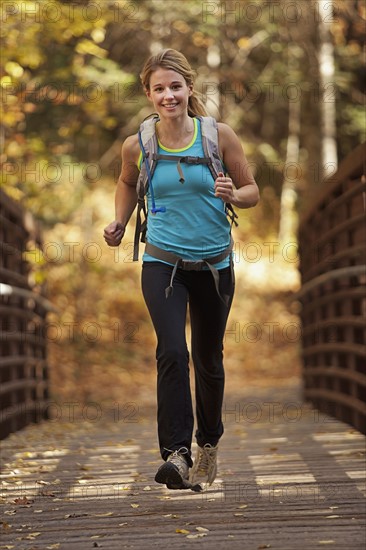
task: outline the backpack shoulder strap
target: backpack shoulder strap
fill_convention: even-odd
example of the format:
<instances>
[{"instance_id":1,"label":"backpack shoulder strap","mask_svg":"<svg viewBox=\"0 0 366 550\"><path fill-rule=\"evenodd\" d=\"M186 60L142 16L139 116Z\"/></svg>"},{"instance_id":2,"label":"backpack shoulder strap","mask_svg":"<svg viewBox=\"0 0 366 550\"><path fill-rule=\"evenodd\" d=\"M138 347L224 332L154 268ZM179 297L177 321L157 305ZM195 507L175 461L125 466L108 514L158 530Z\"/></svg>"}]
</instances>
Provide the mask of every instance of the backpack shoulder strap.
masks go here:
<instances>
[{"instance_id":1,"label":"backpack shoulder strap","mask_svg":"<svg viewBox=\"0 0 366 550\"><path fill-rule=\"evenodd\" d=\"M137 198L137 209L134 242L133 261L138 261L139 241L141 235L141 241L145 243L145 239L147 224L147 211L145 203L145 196L147 192L149 183L149 176L152 177L156 164L155 155L158 149L155 124L159 119L158 115L154 115L144 120L140 125L138 133L139 144L142 154L142 161L139 175L136 186ZM141 218L142 213L144 214L144 222Z\"/></svg>"},{"instance_id":2,"label":"backpack shoulder strap","mask_svg":"<svg viewBox=\"0 0 366 550\"><path fill-rule=\"evenodd\" d=\"M202 145L204 150L205 156L211 159L211 162L208 166L215 181L219 172L225 173L226 170L220 158L218 140L218 127L216 119L214 117L206 116L198 116L201 123ZM231 204L226 203L226 213L232 224L238 225L236 220L238 216L235 212Z\"/></svg>"},{"instance_id":3,"label":"backpack shoulder strap","mask_svg":"<svg viewBox=\"0 0 366 550\"><path fill-rule=\"evenodd\" d=\"M140 146L142 154L142 160L139 177L137 183L136 191L139 198L143 199L147 191L148 185L148 176L147 169L149 169L152 178L156 163L154 160L158 150L158 144L156 134L156 123L159 119L158 115L153 115L152 117L144 120L140 125L139 131L138 133Z\"/></svg>"},{"instance_id":4,"label":"backpack shoulder strap","mask_svg":"<svg viewBox=\"0 0 366 550\"><path fill-rule=\"evenodd\" d=\"M212 117L208 116L199 116L199 118L201 125L202 145L204 150L205 156L211 159L209 166L211 173L214 179L216 179L219 172L225 172L224 167L220 158L218 142L218 127L216 119Z\"/></svg>"}]
</instances>

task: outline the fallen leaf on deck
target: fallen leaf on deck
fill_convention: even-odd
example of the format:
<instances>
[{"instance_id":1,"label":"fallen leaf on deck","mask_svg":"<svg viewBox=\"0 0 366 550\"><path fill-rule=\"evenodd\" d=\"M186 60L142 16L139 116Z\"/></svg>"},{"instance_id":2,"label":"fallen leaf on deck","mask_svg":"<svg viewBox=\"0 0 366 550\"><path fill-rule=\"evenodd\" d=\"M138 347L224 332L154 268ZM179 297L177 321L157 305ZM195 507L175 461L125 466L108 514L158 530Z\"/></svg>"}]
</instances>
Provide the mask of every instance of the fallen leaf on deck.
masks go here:
<instances>
[{"instance_id":1,"label":"fallen leaf on deck","mask_svg":"<svg viewBox=\"0 0 366 550\"><path fill-rule=\"evenodd\" d=\"M35 533L31 533L24 538L28 540L33 540L40 535L41 535L41 532L33 532Z\"/></svg>"},{"instance_id":2,"label":"fallen leaf on deck","mask_svg":"<svg viewBox=\"0 0 366 550\"><path fill-rule=\"evenodd\" d=\"M136 508L137 508L141 505L133 503L132 502L131 507Z\"/></svg>"},{"instance_id":3,"label":"fallen leaf on deck","mask_svg":"<svg viewBox=\"0 0 366 550\"><path fill-rule=\"evenodd\" d=\"M181 534L187 534L187 535L191 532L185 529L176 529L175 532Z\"/></svg>"},{"instance_id":4,"label":"fallen leaf on deck","mask_svg":"<svg viewBox=\"0 0 366 550\"><path fill-rule=\"evenodd\" d=\"M21 497L14 499L13 503L20 505L28 505L33 503L35 501L31 500L30 500L26 497Z\"/></svg>"},{"instance_id":5,"label":"fallen leaf on deck","mask_svg":"<svg viewBox=\"0 0 366 550\"><path fill-rule=\"evenodd\" d=\"M200 532L209 532L209 529L202 527L196 527L196 530Z\"/></svg>"}]
</instances>

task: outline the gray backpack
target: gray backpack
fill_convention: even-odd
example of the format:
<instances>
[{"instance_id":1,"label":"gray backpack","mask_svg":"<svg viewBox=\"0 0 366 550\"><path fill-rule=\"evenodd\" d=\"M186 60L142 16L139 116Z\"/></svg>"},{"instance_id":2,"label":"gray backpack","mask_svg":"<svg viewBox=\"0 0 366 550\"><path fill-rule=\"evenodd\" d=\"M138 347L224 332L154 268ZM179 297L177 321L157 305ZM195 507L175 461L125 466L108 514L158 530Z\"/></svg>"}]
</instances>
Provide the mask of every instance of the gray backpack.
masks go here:
<instances>
[{"instance_id":1,"label":"gray backpack","mask_svg":"<svg viewBox=\"0 0 366 550\"><path fill-rule=\"evenodd\" d=\"M159 119L158 115L154 114L149 118L144 120L141 124L138 134L139 142L142 153L142 162L139 177L137 183L137 196L138 194L136 226L135 232L133 261L137 261L138 257L140 234L141 236L141 242L146 242L147 218L148 214L145 202L145 196L149 188L152 202L151 213L154 214L167 211L164 206L157 208L155 204L155 200L152 182L152 178L156 167L156 163L160 160L166 160L176 162L181 184L185 182L184 177L181 167L181 163L192 164L206 164L215 180L220 172L226 172L219 155L218 140L218 129L216 120L212 117L205 117L201 116L197 117L201 123L202 144L205 155L204 157L170 155L158 154L158 143L156 133L156 123ZM227 215L232 224L238 225L236 221L237 216L231 204L225 205ZM143 212L145 220L142 223L141 214Z\"/></svg>"}]
</instances>

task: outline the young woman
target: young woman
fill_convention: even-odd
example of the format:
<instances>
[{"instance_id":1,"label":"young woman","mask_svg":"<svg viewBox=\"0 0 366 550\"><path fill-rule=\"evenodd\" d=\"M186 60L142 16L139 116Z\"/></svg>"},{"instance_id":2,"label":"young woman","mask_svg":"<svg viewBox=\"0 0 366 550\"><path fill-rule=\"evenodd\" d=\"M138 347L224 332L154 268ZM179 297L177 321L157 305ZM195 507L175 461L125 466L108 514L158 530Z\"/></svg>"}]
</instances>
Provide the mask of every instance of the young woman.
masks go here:
<instances>
[{"instance_id":1,"label":"young woman","mask_svg":"<svg viewBox=\"0 0 366 550\"><path fill-rule=\"evenodd\" d=\"M227 175L222 172L214 179L207 165L184 164L179 167L184 173L184 184L179 177L176 161L158 160L152 179L155 203L164 205L166 211L148 215L147 248L143 256L142 279L142 292L157 335L157 370L158 434L161 456L164 461L154 479L172 489L192 488L201 482L211 484L216 477L218 443L224 431L221 414L224 386L223 339L234 291L234 281L230 245L230 225L225 212L225 202L242 209L252 207L258 202L259 194L238 137L228 125L218 122L218 140L220 156ZM147 96L159 118L156 127L160 154L178 156L182 155L204 157L199 116L206 116L205 108L193 86L194 74L186 58L176 50L166 49L147 60L140 77ZM119 246L137 202L136 185L141 164L141 152L137 134L127 137L122 147L122 171L117 185L115 201L116 218L104 230L105 241L111 246ZM194 364L197 430L195 434L198 447L194 465L190 454L194 422L189 375L189 354L186 341L186 325L187 305L190 313L192 358ZM149 213L151 208L150 188L147 195ZM168 287L175 292L166 293Z\"/></svg>"}]
</instances>

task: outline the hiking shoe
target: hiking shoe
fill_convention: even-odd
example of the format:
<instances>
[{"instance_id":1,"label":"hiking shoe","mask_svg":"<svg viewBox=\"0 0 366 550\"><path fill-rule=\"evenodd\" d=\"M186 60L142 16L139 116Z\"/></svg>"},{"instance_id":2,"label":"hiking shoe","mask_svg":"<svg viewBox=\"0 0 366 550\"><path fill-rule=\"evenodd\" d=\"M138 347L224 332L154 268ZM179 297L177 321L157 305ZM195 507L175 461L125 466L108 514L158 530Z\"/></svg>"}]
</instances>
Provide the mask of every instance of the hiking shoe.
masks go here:
<instances>
[{"instance_id":1,"label":"hiking shoe","mask_svg":"<svg viewBox=\"0 0 366 550\"><path fill-rule=\"evenodd\" d=\"M164 464L160 467L155 476L155 480L157 483L166 484L169 489L186 489L191 488L188 482L189 466L183 455L189 451L185 448L182 448L171 453Z\"/></svg>"},{"instance_id":2,"label":"hiking shoe","mask_svg":"<svg viewBox=\"0 0 366 550\"><path fill-rule=\"evenodd\" d=\"M210 444L206 444L202 447L198 446L196 457L192 470L191 469L190 481L192 484L201 482L204 483L212 484L216 477L217 471L217 458L218 444L215 447Z\"/></svg>"}]
</instances>

